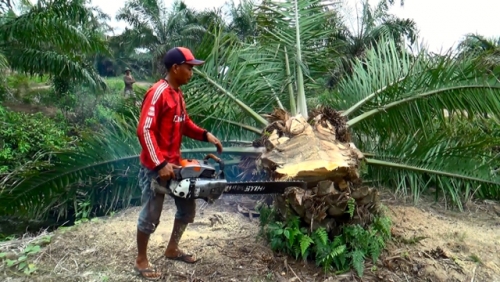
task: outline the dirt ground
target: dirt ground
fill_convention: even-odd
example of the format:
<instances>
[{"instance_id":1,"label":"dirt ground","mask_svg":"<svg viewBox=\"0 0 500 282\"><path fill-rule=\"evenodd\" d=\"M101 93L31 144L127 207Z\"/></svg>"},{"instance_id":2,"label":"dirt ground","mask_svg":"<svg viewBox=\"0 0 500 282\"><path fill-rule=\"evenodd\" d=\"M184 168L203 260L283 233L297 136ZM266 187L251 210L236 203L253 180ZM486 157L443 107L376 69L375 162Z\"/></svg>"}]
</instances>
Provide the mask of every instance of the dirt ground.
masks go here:
<instances>
[{"instance_id":1,"label":"dirt ground","mask_svg":"<svg viewBox=\"0 0 500 282\"><path fill-rule=\"evenodd\" d=\"M393 231L394 239L375 267L368 263L363 278L356 277L353 272L341 275L327 274L312 264L273 254L265 242L257 238L258 228L258 218L252 219L238 212L237 205L244 205L244 199L224 198L219 204L206 206L200 201L196 223L189 226L181 242L181 247L196 254L201 259L195 266L160 258L169 239L174 211L172 201L166 202L161 223L152 238L149 249L151 261L166 274L162 281L279 281L438 281L500 281L500 204L491 202L481 202L468 205L468 210L461 213L444 210L440 205L426 200L417 205L406 204L384 191L382 200L388 208L394 224ZM123 211L113 216L55 232L51 242L42 248L33 263L40 269L28 279L0 266L1 281L143 281L132 271L135 254L135 230L139 207L134 207Z\"/></svg>"}]
</instances>

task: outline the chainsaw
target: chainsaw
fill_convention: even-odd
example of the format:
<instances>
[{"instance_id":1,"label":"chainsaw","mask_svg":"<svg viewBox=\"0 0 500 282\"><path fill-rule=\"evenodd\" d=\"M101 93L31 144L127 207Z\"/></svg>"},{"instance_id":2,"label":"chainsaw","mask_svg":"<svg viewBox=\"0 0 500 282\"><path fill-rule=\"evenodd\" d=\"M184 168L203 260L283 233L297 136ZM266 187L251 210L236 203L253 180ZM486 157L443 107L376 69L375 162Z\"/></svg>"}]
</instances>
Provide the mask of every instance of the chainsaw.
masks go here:
<instances>
[{"instance_id":1,"label":"chainsaw","mask_svg":"<svg viewBox=\"0 0 500 282\"><path fill-rule=\"evenodd\" d=\"M152 180L151 188L155 193L168 194L181 198L190 199L202 199L210 203L219 198L224 194L282 194L289 187L299 187L306 189L308 183L301 181L260 181L238 182L229 182L225 179L224 170L224 162L219 158L212 154L208 154L203 160L187 159L181 160L180 165L182 167L174 170L175 177L167 181L163 181L158 177ZM219 171L217 172L215 167L209 164L208 159L213 159L219 166Z\"/></svg>"}]
</instances>

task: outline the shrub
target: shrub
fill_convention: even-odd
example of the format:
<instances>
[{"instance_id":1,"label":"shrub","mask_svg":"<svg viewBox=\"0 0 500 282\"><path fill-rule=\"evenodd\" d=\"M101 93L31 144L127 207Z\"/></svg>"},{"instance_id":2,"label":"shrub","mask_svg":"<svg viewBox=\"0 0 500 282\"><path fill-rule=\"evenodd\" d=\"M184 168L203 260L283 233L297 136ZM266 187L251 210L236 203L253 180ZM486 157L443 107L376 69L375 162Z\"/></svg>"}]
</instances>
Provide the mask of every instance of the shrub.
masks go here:
<instances>
[{"instance_id":1,"label":"shrub","mask_svg":"<svg viewBox=\"0 0 500 282\"><path fill-rule=\"evenodd\" d=\"M56 121L45 116L41 113L31 114L10 111L0 106L0 173L4 174L11 171L16 168L22 167L28 163L33 165L32 169L40 170L50 164L50 154L40 159L35 158L41 153L72 148L74 143L77 141L75 137L68 137L69 128L65 123Z\"/></svg>"},{"instance_id":2,"label":"shrub","mask_svg":"<svg viewBox=\"0 0 500 282\"><path fill-rule=\"evenodd\" d=\"M340 235L334 236L330 235L321 227L311 232L306 226L300 226L300 221L298 217L292 217L286 222L279 221L277 214L274 210L263 206L260 210L260 235L268 241L273 251L280 252L295 257L295 259L301 258L305 260L312 259L327 272L327 271L346 272L352 267L361 278L364 272L365 259L370 258L375 264L391 236L391 221L389 217L383 216L376 218L371 225L365 228L359 225L344 225Z\"/></svg>"}]
</instances>

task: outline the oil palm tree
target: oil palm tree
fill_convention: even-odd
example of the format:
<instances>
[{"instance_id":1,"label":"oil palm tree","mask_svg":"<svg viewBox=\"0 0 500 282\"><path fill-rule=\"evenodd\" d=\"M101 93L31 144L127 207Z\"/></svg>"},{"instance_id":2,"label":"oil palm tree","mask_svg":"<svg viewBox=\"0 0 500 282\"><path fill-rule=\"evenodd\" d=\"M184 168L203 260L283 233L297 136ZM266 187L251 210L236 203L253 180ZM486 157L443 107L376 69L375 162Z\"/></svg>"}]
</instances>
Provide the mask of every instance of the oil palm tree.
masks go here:
<instances>
[{"instance_id":1,"label":"oil palm tree","mask_svg":"<svg viewBox=\"0 0 500 282\"><path fill-rule=\"evenodd\" d=\"M16 15L12 9L2 15L2 19L0 23L0 54L5 57L11 69L33 75L48 74L88 84L93 87L101 88L105 87L105 83L92 66L91 56L97 53L107 54L106 42L103 35L90 29L89 24L97 18L93 13L93 8L88 5L87 1L79 0L64 1L60 0L43 0L33 4L24 1L21 15Z\"/></svg>"},{"instance_id":2,"label":"oil palm tree","mask_svg":"<svg viewBox=\"0 0 500 282\"><path fill-rule=\"evenodd\" d=\"M189 48L194 49L201 40L206 31L205 27L197 23L196 18L196 12L186 6L184 2L180 1L175 1L171 9L166 6L163 1L155 0L129 0L125 4L118 12L116 18L124 21L131 25L133 29L127 30L130 44L137 48L146 48L153 56L153 67L154 73L162 75L163 71L161 64L161 58L165 55L166 51L175 46L185 46Z\"/></svg>"},{"instance_id":3,"label":"oil palm tree","mask_svg":"<svg viewBox=\"0 0 500 282\"><path fill-rule=\"evenodd\" d=\"M491 150L499 142L498 111L500 106L499 85L491 76L486 75L473 58L459 60L451 54L441 57L433 58L423 53L416 57L406 52L390 37L382 38L378 45L368 49L363 60L354 60L353 75L342 80L335 92L322 95L321 104L342 110L341 115L353 136L352 140L368 157L364 159L371 181L395 187L402 193L412 193L418 200L418 195L431 187L436 187L436 193L451 197L451 202L461 208L464 194L467 198L472 195L489 198L499 198L500 176L492 174L493 168L498 167L498 154ZM287 111L300 113L307 119L307 98L318 94L310 90L318 88L314 80L306 78L307 69L301 73L301 68L315 61L302 62L295 55L296 69L291 69L286 52L282 58L278 51L265 53L265 48L259 49L242 45L238 49L229 43L231 50L215 45L206 65L196 71L198 79L188 86L194 98L191 111L205 117L201 122L205 128L224 128L233 135L237 132L257 133L257 139L271 123L262 116L274 109L289 104ZM284 46L287 38L299 43L293 51L299 53L303 41L295 41L302 37L290 33L281 37ZM467 113L469 119L459 116L447 117L442 109L455 113ZM218 75L217 66L224 66L228 69L224 76ZM476 115L484 112L493 118L488 120ZM309 150L303 147L289 150ZM310 21L318 24L317 18ZM196 93L211 93L205 96ZM215 50L229 50L224 53Z\"/></svg>"},{"instance_id":4,"label":"oil palm tree","mask_svg":"<svg viewBox=\"0 0 500 282\"><path fill-rule=\"evenodd\" d=\"M243 1L239 1L237 5L234 1L228 2L229 14L231 19L228 26L228 29L233 31L239 36L240 40L245 41L252 42L256 38L258 34L257 29L256 13L254 8L257 2L253 0L245 0Z\"/></svg>"},{"instance_id":5,"label":"oil palm tree","mask_svg":"<svg viewBox=\"0 0 500 282\"><path fill-rule=\"evenodd\" d=\"M342 56L338 64L340 69L334 73L341 74L351 75L353 71L352 66L353 62L357 59L363 59L366 51L370 48L377 48L381 38L391 37L399 49L403 50L408 45L414 44L417 38L418 30L415 22L411 19L400 18L394 15L389 13L389 8L396 2L385 0L380 0L373 8L369 1L365 0L360 0L361 8L355 10L356 16L352 24L348 24L352 16L346 6L339 12L341 19L342 27L340 28L341 32L335 38L340 46ZM337 81L339 78L337 74L331 79ZM401 1L401 5L405 4ZM330 84L335 84L335 81Z\"/></svg>"},{"instance_id":6,"label":"oil palm tree","mask_svg":"<svg viewBox=\"0 0 500 282\"><path fill-rule=\"evenodd\" d=\"M486 38L479 34L467 34L464 38L458 45L457 50L459 53L459 57L463 56L467 57L471 56L475 56L482 61L484 65L490 69L494 69L500 65L500 38Z\"/></svg>"}]
</instances>

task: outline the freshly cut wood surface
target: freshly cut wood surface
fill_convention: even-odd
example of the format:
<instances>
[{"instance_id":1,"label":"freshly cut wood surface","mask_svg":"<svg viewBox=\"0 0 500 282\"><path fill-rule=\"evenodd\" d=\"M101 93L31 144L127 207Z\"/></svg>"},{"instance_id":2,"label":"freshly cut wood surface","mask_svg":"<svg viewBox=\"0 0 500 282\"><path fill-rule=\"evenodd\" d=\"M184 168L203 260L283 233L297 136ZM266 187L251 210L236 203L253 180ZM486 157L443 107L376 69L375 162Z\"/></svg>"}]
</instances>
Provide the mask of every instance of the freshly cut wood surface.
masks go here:
<instances>
[{"instance_id":1,"label":"freshly cut wood surface","mask_svg":"<svg viewBox=\"0 0 500 282\"><path fill-rule=\"evenodd\" d=\"M309 227L311 231L321 227L325 228L332 236L339 234L344 224L359 224L366 227L380 211L379 193L377 189L363 186L360 176L360 164L364 157L362 153L351 141L345 118L341 116L339 112L329 108L320 108L314 110L310 120L305 120L301 115L291 116L280 108L267 117L271 124L265 129L263 136L256 143L263 145L266 150L257 161L257 166L264 170L275 180L284 180L293 179L307 182L308 189L303 189L299 187L289 187L283 195L275 195L274 200L275 207L283 218L298 216L304 225Z\"/></svg>"}]
</instances>

